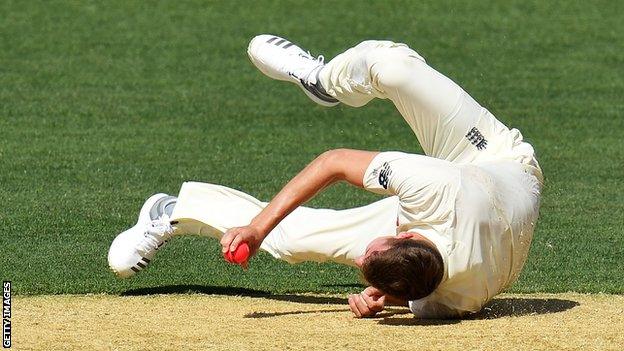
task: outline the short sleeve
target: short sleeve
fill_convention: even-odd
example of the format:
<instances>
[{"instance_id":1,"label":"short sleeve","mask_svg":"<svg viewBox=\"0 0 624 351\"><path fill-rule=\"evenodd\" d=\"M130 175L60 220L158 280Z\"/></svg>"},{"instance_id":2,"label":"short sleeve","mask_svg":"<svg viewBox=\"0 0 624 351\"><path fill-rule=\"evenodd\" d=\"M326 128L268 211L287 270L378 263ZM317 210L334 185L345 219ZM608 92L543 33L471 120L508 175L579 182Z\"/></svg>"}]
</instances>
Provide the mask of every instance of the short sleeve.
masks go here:
<instances>
[{"instance_id":1,"label":"short sleeve","mask_svg":"<svg viewBox=\"0 0 624 351\"><path fill-rule=\"evenodd\" d=\"M390 186L390 180L393 171L390 164L397 160L404 158L407 154L400 152L381 152L372 160L365 172L363 179L363 184L365 189L375 193L382 194L394 195L396 194Z\"/></svg>"},{"instance_id":2,"label":"short sleeve","mask_svg":"<svg viewBox=\"0 0 624 351\"><path fill-rule=\"evenodd\" d=\"M364 174L363 183L365 189L375 193L399 196L404 201L410 201L419 198L439 197L441 190L449 185L453 186L458 183L458 172L455 165L447 161L427 156L392 151L380 153L372 160Z\"/></svg>"}]
</instances>

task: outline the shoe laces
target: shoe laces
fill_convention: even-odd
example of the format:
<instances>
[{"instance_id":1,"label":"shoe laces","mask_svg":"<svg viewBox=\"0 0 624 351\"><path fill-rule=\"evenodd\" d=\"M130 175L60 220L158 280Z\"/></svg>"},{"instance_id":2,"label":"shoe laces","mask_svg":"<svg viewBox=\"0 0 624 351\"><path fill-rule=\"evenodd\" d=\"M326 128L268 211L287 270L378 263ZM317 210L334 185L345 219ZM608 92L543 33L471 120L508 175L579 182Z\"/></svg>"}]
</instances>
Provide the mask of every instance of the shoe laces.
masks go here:
<instances>
[{"instance_id":1,"label":"shoe laces","mask_svg":"<svg viewBox=\"0 0 624 351\"><path fill-rule=\"evenodd\" d=\"M320 64L324 64L324 59L325 59L323 55L319 55L315 60ZM309 54L310 54L309 50L308 53Z\"/></svg>"},{"instance_id":2,"label":"shoe laces","mask_svg":"<svg viewBox=\"0 0 624 351\"><path fill-rule=\"evenodd\" d=\"M311 53L309 50L307 51L306 51L308 58L309 58L315 61L320 64L324 64L324 55L320 55L315 58Z\"/></svg>"},{"instance_id":3,"label":"shoe laces","mask_svg":"<svg viewBox=\"0 0 624 351\"><path fill-rule=\"evenodd\" d=\"M308 50L307 52L307 56L300 54L300 56L306 58L310 63L314 63L315 67L307 72L304 76L299 76L291 72L290 74L298 79L302 81L303 84L313 84L317 81L314 78L314 83L309 79L312 77L316 78L316 74L317 74L319 69L324 65L324 61L325 59L323 55L319 55L316 59Z\"/></svg>"},{"instance_id":4,"label":"shoe laces","mask_svg":"<svg viewBox=\"0 0 624 351\"><path fill-rule=\"evenodd\" d=\"M170 219L166 214L156 219L151 221L147 226L143 233L144 237L137 246L138 251L145 254L150 253L158 249L165 242L167 242L172 235L174 230L170 223Z\"/></svg>"},{"instance_id":5,"label":"shoe laces","mask_svg":"<svg viewBox=\"0 0 624 351\"><path fill-rule=\"evenodd\" d=\"M319 55L315 58L311 53L312 52L308 51L304 53L308 54L307 55L306 59L307 58L315 62L320 65L324 65L324 59L325 61L324 55ZM304 56L300 54L302 57Z\"/></svg>"}]
</instances>

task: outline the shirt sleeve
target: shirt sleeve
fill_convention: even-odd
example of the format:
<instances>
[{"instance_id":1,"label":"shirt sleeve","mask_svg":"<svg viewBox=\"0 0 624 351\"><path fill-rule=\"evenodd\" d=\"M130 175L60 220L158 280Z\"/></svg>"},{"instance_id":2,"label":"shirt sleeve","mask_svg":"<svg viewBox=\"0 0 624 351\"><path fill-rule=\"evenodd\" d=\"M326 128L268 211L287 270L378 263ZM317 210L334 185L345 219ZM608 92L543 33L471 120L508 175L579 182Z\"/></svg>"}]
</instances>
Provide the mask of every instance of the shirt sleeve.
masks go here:
<instances>
[{"instance_id":1,"label":"shirt sleeve","mask_svg":"<svg viewBox=\"0 0 624 351\"><path fill-rule=\"evenodd\" d=\"M396 195L403 201L411 202L420 199L434 197L441 197L440 189L458 184L458 173L456 167L448 161L426 156L393 151L379 153L368 166L363 178L363 184L365 189L375 193L391 195Z\"/></svg>"},{"instance_id":2,"label":"shirt sleeve","mask_svg":"<svg viewBox=\"0 0 624 351\"><path fill-rule=\"evenodd\" d=\"M367 168L363 178L363 184L365 189L374 193L392 195L396 195L395 191L390 186L390 179L392 175L392 170L390 164L397 160L403 159L407 154L400 152L382 152L375 156Z\"/></svg>"}]
</instances>

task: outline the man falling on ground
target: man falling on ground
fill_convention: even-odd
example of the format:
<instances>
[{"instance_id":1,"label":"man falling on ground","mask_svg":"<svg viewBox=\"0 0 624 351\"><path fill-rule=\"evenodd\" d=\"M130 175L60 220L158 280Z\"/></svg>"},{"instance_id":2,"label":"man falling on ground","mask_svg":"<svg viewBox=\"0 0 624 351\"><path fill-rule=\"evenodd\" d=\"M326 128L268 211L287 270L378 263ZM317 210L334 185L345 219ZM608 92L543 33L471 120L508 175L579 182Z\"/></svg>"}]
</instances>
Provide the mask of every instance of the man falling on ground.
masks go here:
<instances>
[{"instance_id":1,"label":"man falling on ground","mask_svg":"<svg viewBox=\"0 0 624 351\"><path fill-rule=\"evenodd\" d=\"M532 146L524 141L520 131L506 127L455 83L429 66L420 55L403 44L386 41L364 41L324 64L322 56L315 58L288 40L272 35L259 35L251 41L247 52L254 65L269 77L295 83L314 101L327 107L343 103L357 108L375 98L391 100L417 137L426 155L341 149L328 151L319 156L297 175L268 203L261 202L251 196L223 186L192 182L184 183L177 198L160 193L150 197L142 208L137 225L117 236L109 252L109 265L120 277L129 277L147 266L158 248L175 235L198 234L219 238L224 251L234 251L241 242L247 242L253 256L259 248L289 263L328 260L358 267L369 285L362 293L349 296L349 307L357 317L373 316L388 304L406 305L419 318L449 318L479 311L485 303L516 280L525 262L538 214L542 177ZM339 180L389 197L366 206L347 210L312 209L300 206L324 189Z\"/></svg>"}]
</instances>

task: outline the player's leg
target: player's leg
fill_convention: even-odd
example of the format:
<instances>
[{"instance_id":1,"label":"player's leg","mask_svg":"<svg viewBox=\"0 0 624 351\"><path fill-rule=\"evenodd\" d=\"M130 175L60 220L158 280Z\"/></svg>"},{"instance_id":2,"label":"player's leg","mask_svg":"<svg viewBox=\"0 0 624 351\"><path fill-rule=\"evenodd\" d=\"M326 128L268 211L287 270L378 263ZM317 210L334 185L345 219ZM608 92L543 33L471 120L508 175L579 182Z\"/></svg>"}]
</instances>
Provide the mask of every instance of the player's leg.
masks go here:
<instances>
[{"instance_id":1,"label":"player's leg","mask_svg":"<svg viewBox=\"0 0 624 351\"><path fill-rule=\"evenodd\" d=\"M403 44L386 41L365 41L337 56L319 70L318 81L328 94L347 104L360 107L374 97L391 100L417 137L426 155L455 162L467 163L477 161L488 161L504 159L517 161L531 166L537 173L541 173L531 145L523 141L522 134L516 129L510 129L502 123L491 113L477 102L457 84L428 65L420 55Z\"/></svg>"},{"instance_id":2,"label":"player's leg","mask_svg":"<svg viewBox=\"0 0 624 351\"><path fill-rule=\"evenodd\" d=\"M280 223L265 239L260 248L276 258L292 263L307 261L324 261L331 260L342 264L354 265L354 259L363 254L369 242L379 235L394 235L396 228L396 210L399 202L394 196L362 207L343 210L317 209L302 207L297 208ZM188 182L182 186L172 217L176 222L177 230L186 234L203 235L219 239L229 228L247 225L267 204L247 194L227 187L212 184Z\"/></svg>"},{"instance_id":3,"label":"player's leg","mask_svg":"<svg viewBox=\"0 0 624 351\"><path fill-rule=\"evenodd\" d=\"M153 258L159 248L175 235L200 235L219 239L229 228L247 225L267 204L245 193L223 186L193 182L183 183L178 198L161 194L150 197L142 207L137 224L130 229L118 235L112 243L108 256L110 268L119 276L125 278L133 275L146 267ZM363 207L344 210L315 209L300 207L283 220L267 237L260 248L279 259L292 263L310 260L315 261L332 260L339 263L354 265L353 260L364 253L367 244L380 234L393 235L395 230L396 211L398 203L396 198L391 197Z\"/></svg>"},{"instance_id":4,"label":"player's leg","mask_svg":"<svg viewBox=\"0 0 624 351\"><path fill-rule=\"evenodd\" d=\"M405 45L386 41L365 41L339 55L324 66L317 60L300 53L305 52L294 44L285 49L276 44L287 40L269 35L260 35L250 42L248 53L252 61L263 73L275 79L286 80L296 77L293 81L302 87L314 86L326 94L348 105L357 107L362 106L374 98L388 99L392 100L417 137L427 155L443 158L449 158L440 150L442 145L466 141L464 137L479 116L478 105L474 106L476 111L470 114L471 118L459 120L451 117L458 109L463 97L463 90L450 80L437 72L427 65L422 57Z\"/></svg>"},{"instance_id":5,"label":"player's leg","mask_svg":"<svg viewBox=\"0 0 624 351\"><path fill-rule=\"evenodd\" d=\"M348 105L358 107L375 98L390 99L416 135L426 155L457 162L468 162L507 151L522 139L518 131L512 132L473 99L458 85L428 65L420 55L405 45L388 41L365 41L339 55L325 65L304 64L295 59L293 46L289 47L290 53L266 41L266 37L260 36L251 41L248 52L254 64L263 72L273 78L284 80L294 72L297 77L302 77L300 87L314 85L316 89Z\"/></svg>"},{"instance_id":6,"label":"player's leg","mask_svg":"<svg viewBox=\"0 0 624 351\"><path fill-rule=\"evenodd\" d=\"M404 44L387 41L365 41L339 55L330 61L319 73L319 82L330 95L351 106L362 106L373 98L390 99L417 137L426 155L453 161L471 161L479 152L487 148L487 141L478 127L485 110L457 84L428 65L422 57Z\"/></svg>"}]
</instances>

